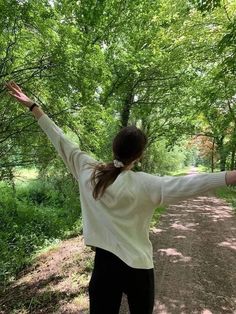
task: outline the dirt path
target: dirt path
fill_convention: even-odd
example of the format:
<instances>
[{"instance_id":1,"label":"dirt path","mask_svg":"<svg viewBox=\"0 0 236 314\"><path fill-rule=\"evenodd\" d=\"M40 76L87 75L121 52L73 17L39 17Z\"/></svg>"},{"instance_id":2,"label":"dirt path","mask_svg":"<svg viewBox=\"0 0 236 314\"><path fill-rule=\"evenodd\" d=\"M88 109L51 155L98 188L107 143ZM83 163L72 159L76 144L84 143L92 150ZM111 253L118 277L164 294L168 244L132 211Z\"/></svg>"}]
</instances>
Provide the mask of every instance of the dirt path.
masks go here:
<instances>
[{"instance_id":1,"label":"dirt path","mask_svg":"<svg viewBox=\"0 0 236 314\"><path fill-rule=\"evenodd\" d=\"M212 196L210 197L201 197L170 207L162 217L158 225L153 228L150 235L154 250L156 296L154 314L229 314L236 313L236 216L231 208L223 201ZM0 294L0 314L57 313L88 313L88 299L87 288L91 272L94 253L89 248L85 248L81 237L65 241L56 249L42 255L32 267L20 275L7 292ZM125 296L124 295L120 313L125 314L129 313Z\"/></svg>"},{"instance_id":2,"label":"dirt path","mask_svg":"<svg viewBox=\"0 0 236 314\"><path fill-rule=\"evenodd\" d=\"M194 200L183 202L179 205L171 206L162 218L157 228L152 236L152 240L154 248L154 254L156 282L156 292L155 313L194 313L211 314L236 313L236 217L231 208L222 201L214 197L200 197Z\"/></svg>"}]
</instances>

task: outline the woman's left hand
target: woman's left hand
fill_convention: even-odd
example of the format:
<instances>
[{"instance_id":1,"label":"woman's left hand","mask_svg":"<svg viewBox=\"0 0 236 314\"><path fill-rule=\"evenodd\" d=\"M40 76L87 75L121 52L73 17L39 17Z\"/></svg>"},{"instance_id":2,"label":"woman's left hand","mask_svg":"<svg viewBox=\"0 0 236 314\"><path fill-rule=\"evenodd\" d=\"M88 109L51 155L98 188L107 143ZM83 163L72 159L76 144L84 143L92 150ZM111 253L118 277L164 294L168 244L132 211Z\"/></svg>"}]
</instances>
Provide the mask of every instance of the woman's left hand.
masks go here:
<instances>
[{"instance_id":1,"label":"woman's left hand","mask_svg":"<svg viewBox=\"0 0 236 314\"><path fill-rule=\"evenodd\" d=\"M19 86L13 81L6 83L6 86L8 90L10 95L23 105L28 108L34 103L28 96L24 94Z\"/></svg>"}]
</instances>

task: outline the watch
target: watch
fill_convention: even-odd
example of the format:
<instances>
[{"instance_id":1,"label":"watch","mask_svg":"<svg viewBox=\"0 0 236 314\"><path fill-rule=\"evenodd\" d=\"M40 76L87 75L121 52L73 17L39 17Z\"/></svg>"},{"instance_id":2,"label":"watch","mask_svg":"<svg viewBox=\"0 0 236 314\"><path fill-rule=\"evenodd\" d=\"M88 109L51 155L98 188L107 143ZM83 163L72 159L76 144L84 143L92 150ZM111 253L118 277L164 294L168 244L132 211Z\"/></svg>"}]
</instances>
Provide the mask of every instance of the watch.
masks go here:
<instances>
[{"instance_id":1,"label":"watch","mask_svg":"<svg viewBox=\"0 0 236 314\"><path fill-rule=\"evenodd\" d=\"M40 107L35 103L33 103L29 108L30 111L32 111L34 107Z\"/></svg>"}]
</instances>

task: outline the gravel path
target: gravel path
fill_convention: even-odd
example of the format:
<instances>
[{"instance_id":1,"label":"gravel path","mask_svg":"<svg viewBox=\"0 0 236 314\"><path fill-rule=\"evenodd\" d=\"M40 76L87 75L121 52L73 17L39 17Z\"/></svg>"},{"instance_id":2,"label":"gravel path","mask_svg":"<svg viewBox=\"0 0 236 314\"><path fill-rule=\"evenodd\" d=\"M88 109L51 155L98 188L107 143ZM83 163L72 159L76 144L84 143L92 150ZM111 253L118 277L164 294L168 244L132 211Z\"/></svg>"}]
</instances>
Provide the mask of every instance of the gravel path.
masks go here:
<instances>
[{"instance_id":1,"label":"gravel path","mask_svg":"<svg viewBox=\"0 0 236 314\"><path fill-rule=\"evenodd\" d=\"M152 229L150 237L153 244L154 252L155 274L155 308L153 313L162 314L211 314L236 313L236 216L231 208L223 201L215 197L212 196L208 197L203 197L183 202L177 205L170 206L167 211L162 217L157 227ZM129 313L126 299L124 296L120 313Z\"/></svg>"}]
</instances>

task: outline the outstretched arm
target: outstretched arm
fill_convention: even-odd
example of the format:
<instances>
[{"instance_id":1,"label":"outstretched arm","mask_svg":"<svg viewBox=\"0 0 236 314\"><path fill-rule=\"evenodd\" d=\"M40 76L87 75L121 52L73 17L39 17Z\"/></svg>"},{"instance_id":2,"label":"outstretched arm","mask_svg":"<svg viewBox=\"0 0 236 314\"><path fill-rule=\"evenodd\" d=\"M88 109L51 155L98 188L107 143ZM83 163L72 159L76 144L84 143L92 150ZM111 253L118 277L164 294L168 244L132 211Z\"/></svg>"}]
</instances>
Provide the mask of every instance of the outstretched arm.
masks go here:
<instances>
[{"instance_id":1,"label":"outstretched arm","mask_svg":"<svg viewBox=\"0 0 236 314\"><path fill-rule=\"evenodd\" d=\"M142 181L144 184L146 192L148 196L156 207L162 204L168 205L171 204L175 204L180 201L197 196L203 195L207 192L214 189L225 186L230 185L236 185L236 171L223 172L211 173L205 173L175 177L171 176L167 176L161 177L153 175L146 173L142 173Z\"/></svg>"},{"instance_id":2,"label":"outstretched arm","mask_svg":"<svg viewBox=\"0 0 236 314\"><path fill-rule=\"evenodd\" d=\"M65 164L72 174L78 180L80 172L84 167L87 162L93 162L95 161L92 157L88 156L86 152L80 150L78 144L72 142L63 132L44 112L40 107L36 106L32 109L32 113L38 121L38 123L49 139L63 160ZM20 87L14 82L6 83L6 87L8 88L10 95L23 105L25 108L30 108L34 102L27 95L23 93Z\"/></svg>"}]
</instances>

